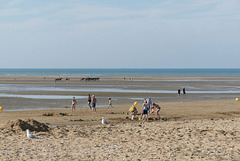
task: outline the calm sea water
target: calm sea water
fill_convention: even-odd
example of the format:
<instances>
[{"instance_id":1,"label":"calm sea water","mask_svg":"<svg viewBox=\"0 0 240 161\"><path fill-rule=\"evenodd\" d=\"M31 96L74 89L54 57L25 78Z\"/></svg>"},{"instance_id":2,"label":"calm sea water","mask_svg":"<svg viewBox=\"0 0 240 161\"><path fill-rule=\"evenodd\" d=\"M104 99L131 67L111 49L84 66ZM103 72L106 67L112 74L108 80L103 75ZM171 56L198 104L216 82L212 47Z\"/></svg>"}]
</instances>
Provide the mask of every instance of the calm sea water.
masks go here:
<instances>
[{"instance_id":1,"label":"calm sea water","mask_svg":"<svg viewBox=\"0 0 240 161\"><path fill-rule=\"evenodd\" d=\"M121 76L125 77L134 76L146 76L167 77L240 77L240 68L222 69L218 68L218 69L168 69L129 69L125 68L117 69L9 69L3 68L5 69L0 69L0 76L100 76L98 77L105 76Z\"/></svg>"}]
</instances>

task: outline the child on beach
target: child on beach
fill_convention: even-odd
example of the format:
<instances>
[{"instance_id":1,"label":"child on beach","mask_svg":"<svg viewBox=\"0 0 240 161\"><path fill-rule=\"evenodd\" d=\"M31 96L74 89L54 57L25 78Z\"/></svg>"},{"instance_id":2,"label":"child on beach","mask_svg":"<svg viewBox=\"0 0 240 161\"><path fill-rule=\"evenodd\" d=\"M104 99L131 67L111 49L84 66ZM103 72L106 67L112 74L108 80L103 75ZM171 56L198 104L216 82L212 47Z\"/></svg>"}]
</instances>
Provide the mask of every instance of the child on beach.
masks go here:
<instances>
[{"instance_id":1,"label":"child on beach","mask_svg":"<svg viewBox=\"0 0 240 161\"><path fill-rule=\"evenodd\" d=\"M112 105L112 101L110 97L109 100L109 105L108 107L110 107L110 106L113 107Z\"/></svg>"},{"instance_id":2,"label":"child on beach","mask_svg":"<svg viewBox=\"0 0 240 161\"><path fill-rule=\"evenodd\" d=\"M72 113L74 109L75 112L75 107L77 103L76 99L74 98L76 97L73 97L72 102Z\"/></svg>"},{"instance_id":3,"label":"child on beach","mask_svg":"<svg viewBox=\"0 0 240 161\"><path fill-rule=\"evenodd\" d=\"M142 120L144 121L148 121L148 117L149 105L147 104L147 100L144 100L144 102L142 106L142 116L143 114Z\"/></svg>"},{"instance_id":4,"label":"child on beach","mask_svg":"<svg viewBox=\"0 0 240 161\"><path fill-rule=\"evenodd\" d=\"M153 103L153 107L154 111L158 114L157 115L159 118L160 120L160 116L159 112L161 109L161 107L157 104Z\"/></svg>"},{"instance_id":5,"label":"child on beach","mask_svg":"<svg viewBox=\"0 0 240 161\"><path fill-rule=\"evenodd\" d=\"M132 105L129 110L130 111L132 116L131 119L132 120L134 120L136 116L137 112L137 107L136 109L135 105Z\"/></svg>"}]
</instances>

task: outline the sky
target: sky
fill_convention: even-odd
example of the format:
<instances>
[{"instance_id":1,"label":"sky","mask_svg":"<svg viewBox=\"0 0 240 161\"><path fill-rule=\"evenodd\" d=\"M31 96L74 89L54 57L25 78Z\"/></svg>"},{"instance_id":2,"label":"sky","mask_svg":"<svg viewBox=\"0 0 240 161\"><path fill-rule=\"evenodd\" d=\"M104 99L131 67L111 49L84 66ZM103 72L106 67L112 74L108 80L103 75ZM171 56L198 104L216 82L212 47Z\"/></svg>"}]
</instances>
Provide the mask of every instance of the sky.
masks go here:
<instances>
[{"instance_id":1,"label":"sky","mask_svg":"<svg viewBox=\"0 0 240 161\"><path fill-rule=\"evenodd\" d=\"M0 68L240 68L240 0L123 0L25 0L0 0Z\"/></svg>"}]
</instances>

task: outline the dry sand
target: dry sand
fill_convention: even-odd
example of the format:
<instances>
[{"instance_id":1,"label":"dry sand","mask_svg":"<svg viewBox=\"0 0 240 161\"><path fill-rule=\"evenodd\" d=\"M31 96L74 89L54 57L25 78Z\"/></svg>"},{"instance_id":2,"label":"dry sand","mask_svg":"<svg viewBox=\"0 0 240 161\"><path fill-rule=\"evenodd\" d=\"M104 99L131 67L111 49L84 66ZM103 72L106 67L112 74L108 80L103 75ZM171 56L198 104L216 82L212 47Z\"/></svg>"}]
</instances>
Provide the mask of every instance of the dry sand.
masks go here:
<instances>
[{"instance_id":1,"label":"dry sand","mask_svg":"<svg viewBox=\"0 0 240 161\"><path fill-rule=\"evenodd\" d=\"M184 102L166 103L160 104L162 108L161 113L161 120L158 120L154 114L148 122L143 122L138 120L132 121L128 119L129 115L121 113L127 111L130 106L119 106L112 108L98 108L97 113L93 113L87 108L77 109L73 114L70 109L54 110L14 111L4 111L0 112L1 123L0 142L0 156L1 160L239 160L240 156L240 106L239 102L233 101L221 100L217 101ZM30 127L32 133L41 139L33 140L27 139L25 131L26 127ZM47 131L40 128L32 128L42 126L39 122L34 124L34 120L50 125L60 125L58 126L50 126ZM111 124L105 126L101 125L101 118L103 115ZM63 126L65 125L79 125L77 126ZM20 118L25 121L17 120ZM15 120L10 122L7 120Z\"/></svg>"}]
</instances>

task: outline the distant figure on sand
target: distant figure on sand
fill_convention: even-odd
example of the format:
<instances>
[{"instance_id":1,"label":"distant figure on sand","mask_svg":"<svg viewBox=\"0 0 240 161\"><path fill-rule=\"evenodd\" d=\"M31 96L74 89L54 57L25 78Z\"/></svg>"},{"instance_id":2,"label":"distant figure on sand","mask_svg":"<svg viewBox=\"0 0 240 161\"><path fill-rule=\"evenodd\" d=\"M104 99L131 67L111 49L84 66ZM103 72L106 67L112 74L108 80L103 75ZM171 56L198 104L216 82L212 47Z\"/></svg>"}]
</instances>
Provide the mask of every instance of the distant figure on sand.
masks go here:
<instances>
[{"instance_id":1,"label":"distant figure on sand","mask_svg":"<svg viewBox=\"0 0 240 161\"><path fill-rule=\"evenodd\" d=\"M157 104L153 103L153 108L159 118L160 118L160 114L159 114L161 107Z\"/></svg>"},{"instance_id":2,"label":"distant figure on sand","mask_svg":"<svg viewBox=\"0 0 240 161\"><path fill-rule=\"evenodd\" d=\"M183 89L183 95L187 94L186 93L185 90L185 86Z\"/></svg>"},{"instance_id":3,"label":"distant figure on sand","mask_svg":"<svg viewBox=\"0 0 240 161\"><path fill-rule=\"evenodd\" d=\"M147 103L147 100L144 100L144 102L142 106L142 116L143 114L142 120L144 121L148 121L148 115L149 107Z\"/></svg>"},{"instance_id":4,"label":"distant figure on sand","mask_svg":"<svg viewBox=\"0 0 240 161\"><path fill-rule=\"evenodd\" d=\"M178 96L180 96L181 91L179 87L178 92Z\"/></svg>"},{"instance_id":5,"label":"distant figure on sand","mask_svg":"<svg viewBox=\"0 0 240 161\"><path fill-rule=\"evenodd\" d=\"M88 95L88 105L91 110L91 97L89 93Z\"/></svg>"},{"instance_id":6,"label":"distant figure on sand","mask_svg":"<svg viewBox=\"0 0 240 161\"><path fill-rule=\"evenodd\" d=\"M75 112L75 107L77 103L76 99L74 98L76 97L73 97L72 102L72 113L74 109Z\"/></svg>"},{"instance_id":7,"label":"distant figure on sand","mask_svg":"<svg viewBox=\"0 0 240 161\"><path fill-rule=\"evenodd\" d=\"M96 112L96 106L97 100L93 94L92 96L92 112Z\"/></svg>"},{"instance_id":8,"label":"distant figure on sand","mask_svg":"<svg viewBox=\"0 0 240 161\"><path fill-rule=\"evenodd\" d=\"M112 101L110 97L109 100L109 105L108 107L110 107L110 106L113 107L112 105Z\"/></svg>"}]
</instances>

